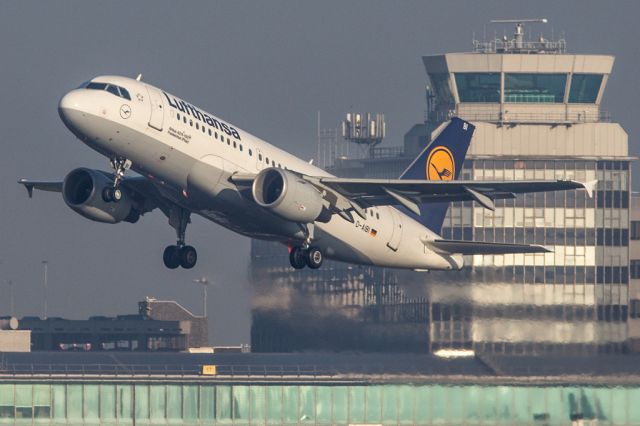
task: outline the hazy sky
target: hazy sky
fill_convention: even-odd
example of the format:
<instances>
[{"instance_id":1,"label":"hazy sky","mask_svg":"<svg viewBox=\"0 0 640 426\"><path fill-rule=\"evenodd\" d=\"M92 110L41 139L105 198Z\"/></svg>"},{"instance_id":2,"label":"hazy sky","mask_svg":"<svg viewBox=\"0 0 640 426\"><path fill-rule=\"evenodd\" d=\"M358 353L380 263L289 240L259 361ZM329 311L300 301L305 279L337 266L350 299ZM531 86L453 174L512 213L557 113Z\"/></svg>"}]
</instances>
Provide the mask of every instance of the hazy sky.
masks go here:
<instances>
[{"instance_id":1,"label":"hazy sky","mask_svg":"<svg viewBox=\"0 0 640 426\"><path fill-rule=\"evenodd\" d=\"M617 58L602 105L630 133L631 155L637 155L640 130L635 102L640 96L638 80L640 46L639 1L571 1L229 1L225 2L129 1L0 2L0 139L3 149L0 166L0 315L9 311L7 280L14 280L16 315L42 315L42 259L49 260L49 315L75 318L136 312L136 302L146 295L177 300L197 313L202 311L201 289L191 282L203 274L217 283L208 296L213 344L249 343L250 297L247 281L249 241L197 216L187 232L188 242L199 249L199 263L192 271L164 269L161 258L164 247L175 242L174 232L160 212L149 213L136 224L95 224L72 212L57 194L37 193L31 201L15 182L20 177L58 179L77 166L107 168L107 160L75 139L58 118L57 103L62 94L98 74L144 75L144 80L161 87L291 152L309 159L315 152L316 114L321 111L324 126L334 126L348 109L386 113L389 145L401 144L403 133L423 118L426 78L421 55L470 50L472 36L512 34L512 26L491 26L489 19L548 17L550 24L530 27L532 35L565 35L570 53L614 54Z\"/></svg>"}]
</instances>

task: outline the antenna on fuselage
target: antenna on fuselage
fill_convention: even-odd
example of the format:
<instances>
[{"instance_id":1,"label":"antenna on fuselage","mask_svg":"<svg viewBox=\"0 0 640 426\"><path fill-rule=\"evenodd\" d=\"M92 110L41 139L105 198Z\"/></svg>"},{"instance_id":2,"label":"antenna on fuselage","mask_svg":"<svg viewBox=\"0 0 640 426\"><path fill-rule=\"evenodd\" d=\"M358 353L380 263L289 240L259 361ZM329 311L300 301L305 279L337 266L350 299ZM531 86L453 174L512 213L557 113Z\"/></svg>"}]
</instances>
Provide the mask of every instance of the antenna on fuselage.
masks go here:
<instances>
[{"instance_id":1,"label":"antenna on fuselage","mask_svg":"<svg viewBox=\"0 0 640 426\"><path fill-rule=\"evenodd\" d=\"M139 73L137 77L136 76L136 81L141 81L142 79L142 73Z\"/></svg>"}]
</instances>

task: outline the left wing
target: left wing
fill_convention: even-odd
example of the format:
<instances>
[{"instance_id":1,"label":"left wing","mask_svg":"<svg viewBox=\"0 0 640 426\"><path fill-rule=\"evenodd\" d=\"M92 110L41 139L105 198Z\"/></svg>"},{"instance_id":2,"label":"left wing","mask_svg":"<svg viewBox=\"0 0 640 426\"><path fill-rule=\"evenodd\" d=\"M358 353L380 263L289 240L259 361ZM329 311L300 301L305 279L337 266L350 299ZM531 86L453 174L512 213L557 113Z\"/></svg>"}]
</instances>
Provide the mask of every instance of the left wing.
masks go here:
<instances>
[{"instance_id":1,"label":"left wing","mask_svg":"<svg viewBox=\"0 0 640 426\"><path fill-rule=\"evenodd\" d=\"M420 214L419 204L426 202L474 201L491 210L495 210L494 199L515 198L515 194L576 189L585 189L591 198L596 182L585 183L569 180L535 180L513 181L445 181L409 180L393 179L357 179L335 178L320 178L316 181L350 200L366 206L387 205L402 205L418 215Z\"/></svg>"},{"instance_id":2,"label":"left wing","mask_svg":"<svg viewBox=\"0 0 640 426\"><path fill-rule=\"evenodd\" d=\"M546 253L552 251L540 245L499 243L470 241L437 239L432 241L423 240L423 243L437 252L445 254L480 255L492 255L521 253Z\"/></svg>"}]
</instances>

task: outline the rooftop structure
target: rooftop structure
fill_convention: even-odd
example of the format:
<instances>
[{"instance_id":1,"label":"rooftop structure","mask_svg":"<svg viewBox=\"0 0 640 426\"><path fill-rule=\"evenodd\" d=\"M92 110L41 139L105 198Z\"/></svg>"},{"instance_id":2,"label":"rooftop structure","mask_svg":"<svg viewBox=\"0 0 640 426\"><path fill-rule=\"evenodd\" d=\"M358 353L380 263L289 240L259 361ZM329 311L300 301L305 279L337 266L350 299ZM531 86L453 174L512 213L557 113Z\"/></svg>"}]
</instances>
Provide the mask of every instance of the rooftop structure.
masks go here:
<instances>
[{"instance_id":1,"label":"rooftop structure","mask_svg":"<svg viewBox=\"0 0 640 426\"><path fill-rule=\"evenodd\" d=\"M131 315L119 315L115 317L94 316L86 320L73 320L52 317L45 319L34 317L25 317L19 321L19 329L31 331L31 347L33 351L181 351L191 348L207 346L207 327L206 318L195 316L175 301L162 301L148 298L139 303L139 313Z\"/></svg>"}]
</instances>

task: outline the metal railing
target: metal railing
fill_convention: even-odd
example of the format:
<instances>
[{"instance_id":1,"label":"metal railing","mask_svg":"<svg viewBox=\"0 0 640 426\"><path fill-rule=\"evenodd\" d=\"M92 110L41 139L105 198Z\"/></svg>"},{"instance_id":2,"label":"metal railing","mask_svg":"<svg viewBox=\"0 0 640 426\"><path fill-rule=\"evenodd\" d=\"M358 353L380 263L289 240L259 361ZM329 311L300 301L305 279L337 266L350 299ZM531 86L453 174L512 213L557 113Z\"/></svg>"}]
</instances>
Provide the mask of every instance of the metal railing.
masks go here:
<instances>
[{"instance_id":1,"label":"metal railing","mask_svg":"<svg viewBox=\"0 0 640 426\"><path fill-rule=\"evenodd\" d=\"M566 53L567 49L567 45L566 40L562 39L555 41L546 40L536 41L505 40L497 38L489 41L485 41L473 40L473 51L477 53L503 53L526 54L548 53L561 54Z\"/></svg>"},{"instance_id":2,"label":"metal railing","mask_svg":"<svg viewBox=\"0 0 640 426\"><path fill-rule=\"evenodd\" d=\"M430 112L427 116L428 120L433 122L446 121L456 116L469 121L473 121L510 124L511 123L537 123L560 124L574 124L604 122L611 122L611 114L607 111L546 112L512 112L506 111L502 112L498 111L494 112L462 112L452 110L448 111L438 111Z\"/></svg>"}]
</instances>

